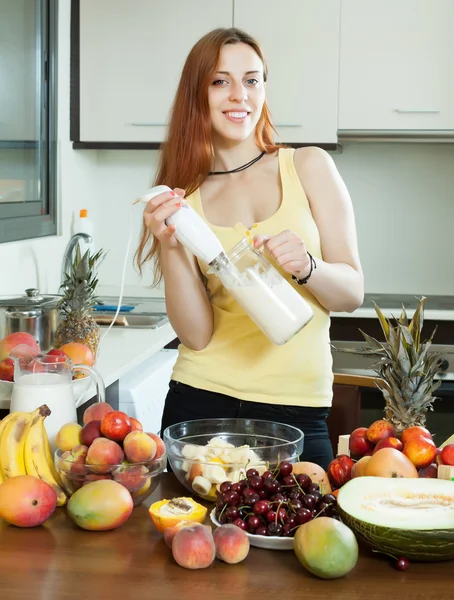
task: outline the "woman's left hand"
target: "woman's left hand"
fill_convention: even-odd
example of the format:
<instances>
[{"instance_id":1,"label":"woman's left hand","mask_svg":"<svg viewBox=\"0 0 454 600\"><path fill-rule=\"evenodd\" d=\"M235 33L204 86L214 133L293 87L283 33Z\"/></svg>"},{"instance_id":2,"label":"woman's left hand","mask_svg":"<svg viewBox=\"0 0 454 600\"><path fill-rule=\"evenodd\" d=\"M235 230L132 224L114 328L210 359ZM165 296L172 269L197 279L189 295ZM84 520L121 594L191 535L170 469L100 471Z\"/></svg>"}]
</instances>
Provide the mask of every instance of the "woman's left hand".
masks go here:
<instances>
[{"instance_id":1,"label":"woman's left hand","mask_svg":"<svg viewBox=\"0 0 454 600\"><path fill-rule=\"evenodd\" d=\"M253 239L253 244L255 249L260 249L262 246L269 253L283 270L300 279L306 277L310 270L311 262L303 240L290 230L286 230L274 236L264 236L256 235Z\"/></svg>"}]
</instances>

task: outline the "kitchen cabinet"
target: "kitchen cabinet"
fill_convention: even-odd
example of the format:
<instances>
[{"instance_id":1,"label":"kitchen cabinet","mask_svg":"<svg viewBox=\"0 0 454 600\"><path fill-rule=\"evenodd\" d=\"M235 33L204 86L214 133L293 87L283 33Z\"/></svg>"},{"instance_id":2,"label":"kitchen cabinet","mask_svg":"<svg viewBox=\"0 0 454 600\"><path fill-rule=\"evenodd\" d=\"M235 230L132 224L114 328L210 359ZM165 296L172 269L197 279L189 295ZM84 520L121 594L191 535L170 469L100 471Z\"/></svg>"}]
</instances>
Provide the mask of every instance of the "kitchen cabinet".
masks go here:
<instances>
[{"instance_id":1,"label":"kitchen cabinet","mask_svg":"<svg viewBox=\"0 0 454 600\"><path fill-rule=\"evenodd\" d=\"M198 39L208 31L217 27L230 27L232 22L232 0L135 0L129 3L122 0L77 0L79 11L79 91L73 101L79 101L78 137L72 122L72 138L88 142L160 142L164 139L169 112L184 62L190 49Z\"/></svg>"},{"instance_id":2,"label":"kitchen cabinet","mask_svg":"<svg viewBox=\"0 0 454 600\"><path fill-rule=\"evenodd\" d=\"M454 85L452 75L454 71L454 39L452 33L452 26L454 22L454 1L447 0L342 0L340 44L339 102L339 136L345 131L391 131L414 132L424 135L435 133L452 135L454 128Z\"/></svg>"},{"instance_id":3,"label":"kitchen cabinet","mask_svg":"<svg viewBox=\"0 0 454 600\"><path fill-rule=\"evenodd\" d=\"M217 27L239 27L255 36L263 46L270 71L268 86L269 103L281 142L300 144L334 144L337 140L338 78L340 0L286 0L285 10L273 0L135 0L131 4L120 0L72 0L72 46L73 50L72 83L71 138L77 147L98 147L123 148L158 147L164 139L170 109L185 58L193 44L207 32Z\"/></svg>"},{"instance_id":4,"label":"kitchen cabinet","mask_svg":"<svg viewBox=\"0 0 454 600\"><path fill-rule=\"evenodd\" d=\"M234 25L256 37L263 48L269 69L267 88L268 101L274 123L281 141L299 143L337 143L339 38L340 0L286 0L284 5L274 0L234 0Z\"/></svg>"}]
</instances>

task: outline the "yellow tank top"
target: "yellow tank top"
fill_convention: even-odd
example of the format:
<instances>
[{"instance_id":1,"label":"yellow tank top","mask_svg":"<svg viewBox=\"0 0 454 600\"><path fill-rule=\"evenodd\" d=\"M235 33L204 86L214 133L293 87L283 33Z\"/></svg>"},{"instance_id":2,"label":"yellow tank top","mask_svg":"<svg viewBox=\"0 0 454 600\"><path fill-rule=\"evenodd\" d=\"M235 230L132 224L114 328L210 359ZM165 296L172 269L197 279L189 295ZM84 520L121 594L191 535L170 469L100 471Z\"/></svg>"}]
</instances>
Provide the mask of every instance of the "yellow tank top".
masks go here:
<instances>
[{"instance_id":1,"label":"yellow tank top","mask_svg":"<svg viewBox=\"0 0 454 600\"><path fill-rule=\"evenodd\" d=\"M281 273L311 305L314 315L310 323L284 345L276 346L265 336L222 285L216 275L207 275L208 266L199 261L201 272L207 277L214 318L214 329L212 337L206 348L200 351L194 351L180 344L178 357L172 376L174 380L194 387L228 395L241 400L310 407L325 407L331 405L333 378L329 334L330 320L328 311L324 309L307 289L292 282L290 275L279 269ZM275 235L289 228L303 239L308 250L316 258L321 258L320 237L306 196L293 162L294 149L279 149L279 169L282 186L281 205L274 215L262 222L256 223L248 231L242 223L232 227L221 227L207 223L218 237L226 252L243 238L258 235ZM198 190L187 198L188 203L205 219L200 194Z\"/></svg>"}]
</instances>

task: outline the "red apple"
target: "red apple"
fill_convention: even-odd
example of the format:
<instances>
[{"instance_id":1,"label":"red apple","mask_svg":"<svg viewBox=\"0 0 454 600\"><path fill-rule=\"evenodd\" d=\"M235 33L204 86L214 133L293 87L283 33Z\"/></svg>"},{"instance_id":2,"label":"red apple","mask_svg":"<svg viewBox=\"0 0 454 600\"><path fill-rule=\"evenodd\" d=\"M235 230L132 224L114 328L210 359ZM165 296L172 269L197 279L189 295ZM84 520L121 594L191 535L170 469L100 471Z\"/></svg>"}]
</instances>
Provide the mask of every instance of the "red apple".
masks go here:
<instances>
[{"instance_id":1,"label":"red apple","mask_svg":"<svg viewBox=\"0 0 454 600\"><path fill-rule=\"evenodd\" d=\"M418 474L420 478L437 478L438 474L438 467L436 463L431 463L429 466L422 468L418 470Z\"/></svg>"},{"instance_id":2,"label":"red apple","mask_svg":"<svg viewBox=\"0 0 454 600\"><path fill-rule=\"evenodd\" d=\"M123 441L127 434L131 432L131 423L127 414L121 411L115 411L115 410L105 414L101 422L101 432L105 437L118 442Z\"/></svg>"},{"instance_id":3,"label":"red apple","mask_svg":"<svg viewBox=\"0 0 454 600\"><path fill-rule=\"evenodd\" d=\"M421 426L414 426L407 428L402 432L401 436L401 440L404 445L413 437L421 436L426 438L432 441L432 436L430 432L425 428Z\"/></svg>"},{"instance_id":4,"label":"red apple","mask_svg":"<svg viewBox=\"0 0 454 600\"><path fill-rule=\"evenodd\" d=\"M361 427L354 430L351 434L349 440L349 449L352 454L356 456L360 457L366 454L366 452L372 451L374 447L373 443L367 439L367 434L368 428L364 427Z\"/></svg>"},{"instance_id":5,"label":"red apple","mask_svg":"<svg viewBox=\"0 0 454 600\"><path fill-rule=\"evenodd\" d=\"M391 423L383 419L375 421L368 429L367 434L367 439L374 444L376 444L387 437L396 437L396 432L394 428Z\"/></svg>"},{"instance_id":6,"label":"red apple","mask_svg":"<svg viewBox=\"0 0 454 600\"><path fill-rule=\"evenodd\" d=\"M411 438L404 444L403 453L409 458L416 468L421 468L429 466L436 459L437 453L437 449L433 441L423 436L415 436Z\"/></svg>"},{"instance_id":7,"label":"red apple","mask_svg":"<svg viewBox=\"0 0 454 600\"><path fill-rule=\"evenodd\" d=\"M440 454L442 462L445 465L454 466L454 444L448 444L441 450L441 454Z\"/></svg>"},{"instance_id":8,"label":"red apple","mask_svg":"<svg viewBox=\"0 0 454 600\"><path fill-rule=\"evenodd\" d=\"M330 481L333 486L337 488L343 485L351 479L351 470L355 463L349 456L345 455L340 455L329 463L327 471Z\"/></svg>"},{"instance_id":9,"label":"red apple","mask_svg":"<svg viewBox=\"0 0 454 600\"><path fill-rule=\"evenodd\" d=\"M389 437L381 440L375 447L373 452L374 454L378 451L383 448L393 448L399 451L402 451L404 446L403 444L398 438L394 437Z\"/></svg>"},{"instance_id":10,"label":"red apple","mask_svg":"<svg viewBox=\"0 0 454 600\"><path fill-rule=\"evenodd\" d=\"M1 361L0 362L0 380L4 381L13 382L14 380L14 363L13 359L8 357Z\"/></svg>"}]
</instances>

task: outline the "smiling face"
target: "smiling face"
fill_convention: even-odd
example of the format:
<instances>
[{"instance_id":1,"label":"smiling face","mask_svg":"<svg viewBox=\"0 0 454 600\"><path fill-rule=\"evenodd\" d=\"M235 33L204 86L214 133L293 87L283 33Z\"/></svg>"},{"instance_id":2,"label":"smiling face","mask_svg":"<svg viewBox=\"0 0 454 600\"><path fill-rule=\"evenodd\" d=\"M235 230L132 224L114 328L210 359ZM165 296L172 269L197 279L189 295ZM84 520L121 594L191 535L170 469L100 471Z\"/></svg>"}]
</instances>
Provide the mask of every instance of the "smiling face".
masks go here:
<instances>
[{"instance_id":1,"label":"smiling face","mask_svg":"<svg viewBox=\"0 0 454 600\"><path fill-rule=\"evenodd\" d=\"M248 44L238 43L236 44L227 44L222 48L216 72L213 76L208 91L208 96L212 128L213 141L220 140L234 142L239 142L248 138L254 131L261 114L265 98L265 86L262 60Z\"/></svg>"}]
</instances>

